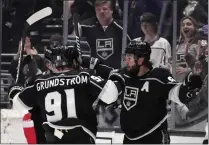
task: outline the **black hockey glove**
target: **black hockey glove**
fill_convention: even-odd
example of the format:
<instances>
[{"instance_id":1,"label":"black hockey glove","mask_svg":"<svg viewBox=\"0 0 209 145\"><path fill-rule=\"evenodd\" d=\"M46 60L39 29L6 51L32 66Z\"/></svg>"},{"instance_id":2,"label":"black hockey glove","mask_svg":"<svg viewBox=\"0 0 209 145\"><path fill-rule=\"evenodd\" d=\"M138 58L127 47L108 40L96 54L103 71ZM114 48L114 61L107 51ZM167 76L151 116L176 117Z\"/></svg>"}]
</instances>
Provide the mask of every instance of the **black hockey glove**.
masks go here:
<instances>
[{"instance_id":1,"label":"black hockey glove","mask_svg":"<svg viewBox=\"0 0 209 145\"><path fill-rule=\"evenodd\" d=\"M118 82L120 84L121 88L117 90L119 90L122 89L122 91L125 86L125 80L119 72L118 71L120 70L113 70L110 74L108 79L113 81L114 83L115 81ZM117 84L116 85L118 88Z\"/></svg>"},{"instance_id":2,"label":"black hockey glove","mask_svg":"<svg viewBox=\"0 0 209 145\"><path fill-rule=\"evenodd\" d=\"M97 65L101 63L99 59L98 58L90 57L82 56L82 67L91 69L92 70L96 69L96 67L99 66Z\"/></svg>"},{"instance_id":3,"label":"black hockey glove","mask_svg":"<svg viewBox=\"0 0 209 145\"><path fill-rule=\"evenodd\" d=\"M39 70L35 60L33 57L34 56L29 55L25 57L23 61L23 67L24 65L23 69L23 73L26 78L31 77L35 75L36 75L36 74Z\"/></svg>"},{"instance_id":4,"label":"black hockey glove","mask_svg":"<svg viewBox=\"0 0 209 145\"><path fill-rule=\"evenodd\" d=\"M195 74L191 74L193 73L191 71L185 78L184 82L181 88L179 93L179 97L181 102L187 105L189 105L189 103L195 99L199 91L202 86L203 83L200 76Z\"/></svg>"},{"instance_id":5,"label":"black hockey glove","mask_svg":"<svg viewBox=\"0 0 209 145\"><path fill-rule=\"evenodd\" d=\"M97 67L98 64L100 64L100 60L97 58L91 57L90 61L89 68L93 70Z\"/></svg>"},{"instance_id":6,"label":"black hockey glove","mask_svg":"<svg viewBox=\"0 0 209 145\"><path fill-rule=\"evenodd\" d=\"M184 84L184 85L188 87L189 90L200 89L202 86L203 82L200 75L192 74L192 72L191 72L185 77Z\"/></svg>"},{"instance_id":7,"label":"black hockey glove","mask_svg":"<svg viewBox=\"0 0 209 145\"><path fill-rule=\"evenodd\" d=\"M12 85L9 87L8 96L9 100L12 101L12 100L16 94L22 91L23 89L22 85L18 84L14 84L16 85Z\"/></svg>"}]
</instances>

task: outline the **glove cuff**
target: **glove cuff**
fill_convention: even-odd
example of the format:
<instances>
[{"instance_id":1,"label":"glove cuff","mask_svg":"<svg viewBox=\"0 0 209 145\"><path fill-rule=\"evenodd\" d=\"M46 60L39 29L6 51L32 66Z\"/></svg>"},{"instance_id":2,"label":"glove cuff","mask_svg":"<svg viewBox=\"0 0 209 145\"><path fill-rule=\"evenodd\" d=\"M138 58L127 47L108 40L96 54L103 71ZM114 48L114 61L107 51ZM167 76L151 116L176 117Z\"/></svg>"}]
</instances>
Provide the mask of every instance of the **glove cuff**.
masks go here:
<instances>
[{"instance_id":1,"label":"glove cuff","mask_svg":"<svg viewBox=\"0 0 209 145\"><path fill-rule=\"evenodd\" d=\"M95 58L91 57L89 67L90 69L94 70L99 63L99 59L97 58Z\"/></svg>"},{"instance_id":2,"label":"glove cuff","mask_svg":"<svg viewBox=\"0 0 209 145\"><path fill-rule=\"evenodd\" d=\"M188 87L189 90L193 90L197 88L200 89L201 88L203 83L201 79L201 76L194 74L191 72L185 77L184 83L183 81L183 85Z\"/></svg>"},{"instance_id":3,"label":"glove cuff","mask_svg":"<svg viewBox=\"0 0 209 145\"><path fill-rule=\"evenodd\" d=\"M8 95L10 100L12 100L16 94L22 91L23 89L23 87L19 86L13 86L10 90Z\"/></svg>"}]
</instances>

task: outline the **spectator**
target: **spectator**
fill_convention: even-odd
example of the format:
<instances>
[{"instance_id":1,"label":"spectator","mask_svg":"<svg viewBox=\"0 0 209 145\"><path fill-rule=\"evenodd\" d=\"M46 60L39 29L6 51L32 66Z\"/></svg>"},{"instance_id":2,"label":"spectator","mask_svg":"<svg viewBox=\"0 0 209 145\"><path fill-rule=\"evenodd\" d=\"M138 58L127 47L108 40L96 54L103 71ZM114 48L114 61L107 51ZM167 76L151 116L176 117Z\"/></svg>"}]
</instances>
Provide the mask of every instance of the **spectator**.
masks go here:
<instances>
[{"instance_id":1,"label":"spectator","mask_svg":"<svg viewBox=\"0 0 209 145\"><path fill-rule=\"evenodd\" d=\"M196 49L197 53L196 59L190 54L189 53L185 56L185 60L188 65L192 71L193 73L200 74L203 78L203 80L205 76L204 72L206 71L202 71L202 67L201 63L199 59L201 57L207 53L208 44L207 39L208 41L208 31L206 27L208 26L206 25L202 27L203 28L198 29L198 35L197 39L198 41ZM208 66L204 65L205 68L203 69L207 69L207 67Z\"/></svg>"},{"instance_id":2,"label":"spectator","mask_svg":"<svg viewBox=\"0 0 209 145\"><path fill-rule=\"evenodd\" d=\"M168 1L164 1L168 3L166 9L165 17L163 22L163 26L161 28L160 32L161 36L165 38L171 43L172 43L173 39L172 30L173 32L173 5L174 3L170 0ZM177 3L177 24L179 24L181 19L183 18L183 12L185 8L188 4L188 0L179 0ZM180 29L180 25L177 25L177 30ZM180 35L178 31L177 33L178 37Z\"/></svg>"},{"instance_id":3,"label":"spectator","mask_svg":"<svg viewBox=\"0 0 209 145\"><path fill-rule=\"evenodd\" d=\"M14 17L12 21L12 25L11 27L10 34L12 38L12 46L10 47L14 48L18 47L18 43L19 39L21 39L22 32L23 30L24 24L27 18L35 12L45 7L50 5L50 0L13 0L12 3L13 7L16 8L15 16Z\"/></svg>"},{"instance_id":4,"label":"spectator","mask_svg":"<svg viewBox=\"0 0 209 145\"><path fill-rule=\"evenodd\" d=\"M30 67L28 66L31 61L30 57L31 58L34 59L38 67L41 71L44 71L45 69L44 62L41 56L39 56L36 50L32 45L31 41L29 37L26 37L25 42L24 51L23 49L23 54L26 54L27 56L23 58L23 65L21 69L20 67L20 82L23 86L24 85L26 78L26 77L30 77L27 75L31 75L36 72L29 72L33 70L26 71L29 69L24 68L26 67ZM19 42L19 47L17 55L15 56L14 57L11 63L10 70L11 76L12 74L13 79L16 79L17 68L18 62L20 55L20 44ZM31 68L33 68L32 65ZM24 69L25 71L23 71Z\"/></svg>"},{"instance_id":5,"label":"spectator","mask_svg":"<svg viewBox=\"0 0 209 145\"><path fill-rule=\"evenodd\" d=\"M196 91L200 91L199 95L191 97L190 98L194 100L190 103L186 104L189 109L189 113L187 114L187 118L180 117L180 113L176 113L175 122L178 125L185 125L189 122L195 121L195 115L196 115L202 111L204 116L204 112L203 111L206 107L207 97L205 88L207 88L207 78L207 74L206 69L202 67L205 61L204 62L198 61L198 58L203 51L202 48L208 47L207 46L207 42L205 46L201 46L202 44L201 45L202 40L197 40L201 38L199 38L196 25L196 21L193 18L189 17L183 17L181 21L180 30L180 34L181 34L180 38L180 43L178 47L177 48L177 59L176 63L177 69L176 67L177 79L179 81L183 81L188 74L192 72L197 74L201 74L202 80L204 80L203 86L200 90L196 90ZM175 106L176 111L179 112L181 111L181 107L177 104ZM204 67L206 66L205 64Z\"/></svg>"},{"instance_id":6,"label":"spectator","mask_svg":"<svg viewBox=\"0 0 209 145\"><path fill-rule=\"evenodd\" d=\"M115 20L113 17L113 5L112 1L106 0L96 0L95 3L96 18L92 18L84 20L85 21L80 22L80 36L85 37L90 46L91 50L91 56L100 58L103 63L109 66L116 68L120 68L121 66L122 40L122 36L123 28L119 21ZM130 38L127 34L127 38L129 42Z\"/></svg>"},{"instance_id":7,"label":"spectator","mask_svg":"<svg viewBox=\"0 0 209 145\"><path fill-rule=\"evenodd\" d=\"M180 23L180 40L179 44L176 49L177 58L176 59L176 71L177 77L176 75L178 81L182 82L185 77L191 70L192 64L193 66L192 62L196 62L194 61L186 63L185 58L186 57L189 55L190 55L190 59L195 60L196 60L197 54L197 32L196 21L191 17L183 17Z\"/></svg>"},{"instance_id":8,"label":"spectator","mask_svg":"<svg viewBox=\"0 0 209 145\"><path fill-rule=\"evenodd\" d=\"M161 67L169 69L170 65L169 63L171 56L171 47L169 43L166 39L161 37L157 35L157 20L155 15L151 13L147 12L142 15L140 20L141 22L141 29L145 36L143 37L136 38L135 40L143 40L149 43L151 47L152 51L151 56L151 60L153 64L153 67Z\"/></svg>"},{"instance_id":9,"label":"spectator","mask_svg":"<svg viewBox=\"0 0 209 145\"><path fill-rule=\"evenodd\" d=\"M203 72L206 72L204 71L202 72L203 68L202 64L201 66L201 61L199 60L203 55L204 53L204 56L206 52L208 47L207 40L198 40L198 44L196 49L197 53L196 59L193 58L191 54L187 54L185 57L185 59L188 65L194 74L195 73L201 75L201 77L205 77L205 73L204 75ZM205 68L203 69L207 69L207 66L204 65Z\"/></svg>"},{"instance_id":10,"label":"spectator","mask_svg":"<svg viewBox=\"0 0 209 145\"><path fill-rule=\"evenodd\" d=\"M159 20L163 4L163 0L129 0L128 8L129 8L128 16L128 20L129 30L131 37L135 38L144 35L141 33L140 24L140 17L143 13L148 12L150 12L157 16ZM124 0L118 0L119 5L123 12Z\"/></svg>"},{"instance_id":11,"label":"spectator","mask_svg":"<svg viewBox=\"0 0 209 145\"><path fill-rule=\"evenodd\" d=\"M185 16L189 16L193 17L196 21L196 25L199 27L200 27L207 23L208 19L208 15L207 11L204 6L204 4L206 4L208 3L201 0L189 0L188 3L188 4L185 9L183 13L184 13Z\"/></svg>"},{"instance_id":12,"label":"spectator","mask_svg":"<svg viewBox=\"0 0 209 145\"><path fill-rule=\"evenodd\" d=\"M94 8L94 4L96 0L76 0L75 1L76 2L73 4L72 8L81 16L81 20L83 20L89 18L95 17L96 15ZM112 4L113 16L115 18L119 18L119 14L116 8L116 0L110 0ZM74 1L74 0L71 0L72 1L68 3L71 3L73 1Z\"/></svg>"}]
</instances>

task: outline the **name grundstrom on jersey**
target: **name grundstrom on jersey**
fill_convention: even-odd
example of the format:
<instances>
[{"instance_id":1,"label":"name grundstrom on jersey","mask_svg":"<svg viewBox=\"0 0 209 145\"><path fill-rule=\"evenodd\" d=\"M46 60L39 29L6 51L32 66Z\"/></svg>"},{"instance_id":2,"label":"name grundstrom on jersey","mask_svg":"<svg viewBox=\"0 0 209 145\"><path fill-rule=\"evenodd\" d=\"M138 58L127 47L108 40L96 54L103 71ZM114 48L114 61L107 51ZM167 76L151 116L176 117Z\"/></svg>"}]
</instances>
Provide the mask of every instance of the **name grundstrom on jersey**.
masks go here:
<instances>
[{"instance_id":1,"label":"name grundstrom on jersey","mask_svg":"<svg viewBox=\"0 0 209 145\"><path fill-rule=\"evenodd\" d=\"M47 78L47 80L43 80L37 83L36 86L37 91L39 91L53 87L60 86L68 86L72 85L81 84L88 83L88 77L86 76L76 76L78 77L70 78L63 77L61 78L52 78L48 80Z\"/></svg>"}]
</instances>

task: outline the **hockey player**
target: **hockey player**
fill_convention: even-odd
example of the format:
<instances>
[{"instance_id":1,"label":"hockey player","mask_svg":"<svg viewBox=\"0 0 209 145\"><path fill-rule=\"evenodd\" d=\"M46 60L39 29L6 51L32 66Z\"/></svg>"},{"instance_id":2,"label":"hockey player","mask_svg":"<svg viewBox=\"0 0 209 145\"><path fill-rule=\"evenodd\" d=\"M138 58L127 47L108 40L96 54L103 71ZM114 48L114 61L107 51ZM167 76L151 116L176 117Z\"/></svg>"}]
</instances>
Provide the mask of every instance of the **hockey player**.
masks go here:
<instances>
[{"instance_id":1,"label":"hockey player","mask_svg":"<svg viewBox=\"0 0 209 145\"><path fill-rule=\"evenodd\" d=\"M80 69L80 63L81 63L79 50L74 46L63 46L54 48L50 47L46 49L45 54L45 58L48 63L48 68L52 71L48 74L42 75L38 78L35 81L32 85L28 86L22 90L20 86L16 85L10 89L9 94L10 98L13 98L13 109L21 110L24 109L29 110L38 105L41 109L41 114L44 122L43 125L47 142L52 144L57 143L70 143L68 144L81 143L89 144L95 143L95 138L97 130L97 124L96 113L93 109L93 104L99 95L99 99L103 95L112 96L110 102L113 99L117 99L118 92L112 92L111 90L117 91L115 84L111 80L105 81L98 77L91 75L88 70ZM113 88L105 93L101 92L102 88L105 84L111 88Z\"/></svg>"},{"instance_id":2,"label":"hockey player","mask_svg":"<svg viewBox=\"0 0 209 145\"><path fill-rule=\"evenodd\" d=\"M161 68L152 68L152 64L150 60L151 49L149 44L144 41L132 41L127 47L125 51L125 58L126 66L124 69L113 72L110 76L110 80L117 80L124 86L122 98L122 107L120 116L120 120L121 128L125 135L123 143L126 144L153 144L170 143L170 138L167 129L167 117L166 100L168 99L173 101L181 106L181 112L187 119L188 108L184 103L192 98L187 98L188 91L201 87L201 81L199 77L193 76L188 76L186 84L184 85L176 82L171 75L168 70ZM111 104L115 102L109 101L110 97L108 96L99 98L105 103L107 104Z\"/></svg>"},{"instance_id":3,"label":"hockey player","mask_svg":"<svg viewBox=\"0 0 209 145\"><path fill-rule=\"evenodd\" d=\"M26 84L27 80L31 77L35 75L35 74L45 70L44 60L43 60L41 56L39 56L36 50L33 46L33 44L31 41L30 37L27 36L25 40L25 46L23 52L23 53L27 55L27 56L24 57L22 63L20 70L20 82L18 82L22 85ZM34 123L34 126L36 134L36 143L41 144L47 143L46 142L45 137L43 133L44 131L41 124L42 124L42 121L40 116L39 115L40 108L38 107L34 107L33 109L29 111L31 114L31 118ZM19 49L16 56L14 58L11 63L10 70L10 72L14 80L16 77L18 62L18 60L20 56L20 43L19 45ZM26 135L26 139L29 136L31 135Z\"/></svg>"}]
</instances>

